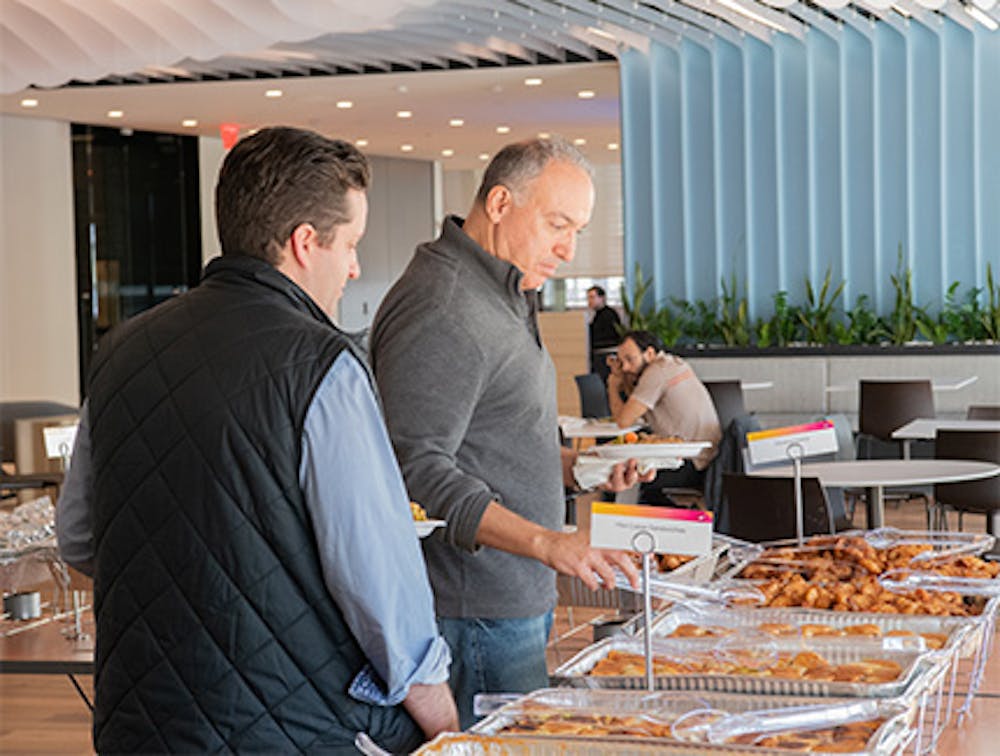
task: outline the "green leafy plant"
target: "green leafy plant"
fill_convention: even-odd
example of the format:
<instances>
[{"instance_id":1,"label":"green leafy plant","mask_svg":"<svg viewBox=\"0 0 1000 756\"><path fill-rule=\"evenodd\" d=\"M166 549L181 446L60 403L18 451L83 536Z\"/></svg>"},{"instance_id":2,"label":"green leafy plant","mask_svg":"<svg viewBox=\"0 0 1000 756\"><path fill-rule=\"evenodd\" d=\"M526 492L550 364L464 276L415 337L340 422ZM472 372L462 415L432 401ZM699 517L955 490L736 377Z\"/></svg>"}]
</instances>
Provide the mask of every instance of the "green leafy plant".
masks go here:
<instances>
[{"instance_id":1,"label":"green leafy plant","mask_svg":"<svg viewBox=\"0 0 1000 756\"><path fill-rule=\"evenodd\" d=\"M650 330L658 336L666 347L672 347L680 342L684 334L682 319L668 306L664 306L655 310L650 319Z\"/></svg>"},{"instance_id":2,"label":"green leafy plant","mask_svg":"<svg viewBox=\"0 0 1000 756\"><path fill-rule=\"evenodd\" d=\"M832 333L835 343L842 344L876 344L887 337L887 332L874 310L870 307L868 295L862 294L856 298L854 306L845 312L846 322L834 323Z\"/></svg>"},{"instance_id":3,"label":"green leafy plant","mask_svg":"<svg viewBox=\"0 0 1000 756\"><path fill-rule=\"evenodd\" d=\"M944 317L943 311L936 316L924 308L917 308L916 323L918 331L922 335L929 341L934 344L942 344L947 343L951 330Z\"/></svg>"},{"instance_id":4,"label":"green leafy plant","mask_svg":"<svg viewBox=\"0 0 1000 756\"><path fill-rule=\"evenodd\" d=\"M636 262L632 294L629 294L623 282L621 289L622 306L626 316L627 326L622 328L622 332L629 330L650 330L650 307L645 306L644 301L652 286L653 281L652 277L645 279L640 264Z\"/></svg>"},{"instance_id":5,"label":"green leafy plant","mask_svg":"<svg viewBox=\"0 0 1000 756\"><path fill-rule=\"evenodd\" d=\"M987 299L985 308L981 311L980 320L983 336L987 339L995 341L1000 340L1000 289L994 281L991 264L987 262L986 287Z\"/></svg>"},{"instance_id":6,"label":"green leafy plant","mask_svg":"<svg viewBox=\"0 0 1000 756\"><path fill-rule=\"evenodd\" d=\"M683 332L689 340L695 343L708 343L717 342L721 340L717 324L717 308L715 299L709 302L702 300L689 301L673 297L672 302L677 311Z\"/></svg>"},{"instance_id":7,"label":"green leafy plant","mask_svg":"<svg viewBox=\"0 0 1000 756\"><path fill-rule=\"evenodd\" d=\"M900 244L898 252L897 269L896 273L890 277L895 293L894 307L887 320L887 328L891 342L898 345L904 344L913 340L917 331L918 309L913 302L912 270L904 263L902 244Z\"/></svg>"},{"instance_id":8,"label":"green leafy plant","mask_svg":"<svg viewBox=\"0 0 1000 756\"><path fill-rule=\"evenodd\" d=\"M725 279L721 279L722 296L720 302L719 313L717 324L723 343L730 346L745 346L750 343L751 329L748 314L748 306L746 296L740 297L737 293L737 283L735 274L732 274L730 286L727 286Z\"/></svg>"},{"instance_id":9,"label":"green leafy plant","mask_svg":"<svg viewBox=\"0 0 1000 756\"><path fill-rule=\"evenodd\" d=\"M775 345L783 347L794 341L798 338L799 326L799 308L788 303L788 292L781 290L773 295L774 310L766 330Z\"/></svg>"},{"instance_id":10,"label":"green leafy plant","mask_svg":"<svg viewBox=\"0 0 1000 756\"><path fill-rule=\"evenodd\" d=\"M806 305L798 311L798 316L808 341L814 344L829 344L833 339L834 311L834 304L842 292L846 282L842 282L830 294L831 271L828 267L822 284L818 292L814 288L808 277L805 279L806 291Z\"/></svg>"}]
</instances>

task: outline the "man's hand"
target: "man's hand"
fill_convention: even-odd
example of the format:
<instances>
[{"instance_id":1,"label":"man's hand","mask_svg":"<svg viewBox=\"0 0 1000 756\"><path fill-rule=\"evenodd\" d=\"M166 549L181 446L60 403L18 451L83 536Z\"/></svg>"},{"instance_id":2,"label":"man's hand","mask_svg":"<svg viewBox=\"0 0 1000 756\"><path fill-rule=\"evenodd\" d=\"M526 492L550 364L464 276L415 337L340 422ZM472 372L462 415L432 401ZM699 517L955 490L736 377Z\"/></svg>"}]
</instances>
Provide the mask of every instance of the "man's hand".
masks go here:
<instances>
[{"instance_id":1,"label":"man's hand","mask_svg":"<svg viewBox=\"0 0 1000 756\"><path fill-rule=\"evenodd\" d=\"M611 492L619 492L627 490L640 482L644 483L650 482L655 478L656 470L652 469L640 474L638 470L638 461L632 458L626 461L615 464L606 482L599 485L599 489Z\"/></svg>"},{"instance_id":2,"label":"man's hand","mask_svg":"<svg viewBox=\"0 0 1000 756\"><path fill-rule=\"evenodd\" d=\"M609 355L606 359L606 363L610 371L607 380L607 386L609 390L621 391L624 385L624 375L620 359L615 355Z\"/></svg>"},{"instance_id":3,"label":"man's hand","mask_svg":"<svg viewBox=\"0 0 1000 756\"><path fill-rule=\"evenodd\" d=\"M566 533L551 531L546 531L538 538L538 559L548 566L563 574L580 578L592 591L602 587L598 581L598 575L606 588L615 587L614 567L618 566L627 577L632 587L637 589L639 584L638 570L625 551L598 549L591 547L584 532Z\"/></svg>"},{"instance_id":4,"label":"man's hand","mask_svg":"<svg viewBox=\"0 0 1000 756\"><path fill-rule=\"evenodd\" d=\"M412 684L408 694L403 703L405 709L423 731L428 740L432 739L442 732L460 732L456 705L450 689L446 682L432 685Z\"/></svg>"}]
</instances>

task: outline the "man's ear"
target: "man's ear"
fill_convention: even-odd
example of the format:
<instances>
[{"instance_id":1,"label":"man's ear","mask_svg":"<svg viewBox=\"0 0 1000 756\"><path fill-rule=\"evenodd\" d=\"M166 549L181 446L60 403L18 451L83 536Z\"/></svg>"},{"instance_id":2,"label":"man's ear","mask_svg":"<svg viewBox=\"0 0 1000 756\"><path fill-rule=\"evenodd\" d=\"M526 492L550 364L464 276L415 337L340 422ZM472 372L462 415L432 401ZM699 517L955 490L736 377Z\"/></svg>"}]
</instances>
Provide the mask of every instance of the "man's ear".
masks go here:
<instances>
[{"instance_id":1,"label":"man's ear","mask_svg":"<svg viewBox=\"0 0 1000 756\"><path fill-rule=\"evenodd\" d=\"M317 241L318 235L316 229L309 223L301 223L290 234L288 252L297 264L304 268L309 268L311 264L311 255Z\"/></svg>"},{"instance_id":2,"label":"man's ear","mask_svg":"<svg viewBox=\"0 0 1000 756\"><path fill-rule=\"evenodd\" d=\"M485 202L485 208L487 216L491 222L496 223L510 210L513 205L513 196L509 188L503 185L498 184L491 189L488 193Z\"/></svg>"}]
</instances>

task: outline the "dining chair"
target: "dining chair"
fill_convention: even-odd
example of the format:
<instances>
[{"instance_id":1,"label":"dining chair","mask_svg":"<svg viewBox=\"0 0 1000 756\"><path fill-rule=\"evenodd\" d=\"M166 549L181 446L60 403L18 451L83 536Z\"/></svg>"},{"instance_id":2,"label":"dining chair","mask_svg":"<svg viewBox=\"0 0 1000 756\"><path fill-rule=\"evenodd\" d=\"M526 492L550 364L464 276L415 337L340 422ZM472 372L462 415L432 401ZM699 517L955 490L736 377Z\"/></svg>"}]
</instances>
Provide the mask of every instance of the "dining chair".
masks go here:
<instances>
[{"instance_id":1,"label":"dining chair","mask_svg":"<svg viewBox=\"0 0 1000 756\"><path fill-rule=\"evenodd\" d=\"M72 414L78 412L78 408L52 401L15 401L11 402L0 402L0 499L11 498L19 491L57 487L62 484L63 474L58 472L17 471L9 474L2 465L13 465L15 461L15 421L23 418L48 417Z\"/></svg>"},{"instance_id":2,"label":"dining chair","mask_svg":"<svg viewBox=\"0 0 1000 756\"><path fill-rule=\"evenodd\" d=\"M970 405L967 410L967 419L986 420L1000 420L1000 405Z\"/></svg>"},{"instance_id":3,"label":"dining chair","mask_svg":"<svg viewBox=\"0 0 1000 756\"><path fill-rule=\"evenodd\" d=\"M581 417L588 418L603 418L611 415L607 394L607 389L603 380L595 372L574 376L579 393Z\"/></svg>"},{"instance_id":4,"label":"dining chair","mask_svg":"<svg viewBox=\"0 0 1000 756\"><path fill-rule=\"evenodd\" d=\"M788 477L762 477L733 473L723 473L723 504L727 514L724 535L755 542L792 538L796 536L796 523L794 478ZM806 477L801 479L803 500L803 535L828 534L853 527L846 517L837 515L832 509L818 478Z\"/></svg>"},{"instance_id":5,"label":"dining chair","mask_svg":"<svg viewBox=\"0 0 1000 756\"><path fill-rule=\"evenodd\" d=\"M860 380L859 388L859 457L872 459L873 441L889 443L901 450L901 444L892 438L892 433L902 426L917 418L934 418L935 413L932 386L930 379L916 380ZM895 456L901 456L898 450Z\"/></svg>"},{"instance_id":6,"label":"dining chair","mask_svg":"<svg viewBox=\"0 0 1000 756\"><path fill-rule=\"evenodd\" d=\"M935 515L933 526L940 529L947 529L946 509L958 512L958 530L962 530L963 513L986 514L986 531L994 536L993 514L1000 510L1000 475L989 478L963 482L938 484L934 486ZM938 430L935 441L935 458L943 459L975 460L1000 464L1000 431L972 430Z\"/></svg>"},{"instance_id":7,"label":"dining chair","mask_svg":"<svg viewBox=\"0 0 1000 756\"><path fill-rule=\"evenodd\" d=\"M725 432L732 420L746 414L743 393L740 381L736 380L707 380L703 382L711 397L717 412L721 430Z\"/></svg>"},{"instance_id":8,"label":"dining chair","mask_svg":"<svg viewBox=\"0 0 1000 756\"><path fill-rule=\"evenodd\" d=\"M857 449L859 459L871 459L879 456L875 447L879 444L892 446L895 450L894 457L901 457L902 442L891 438L893 432L913 419L935 417L932 383L929 379L913 380L860 380L859 385L859 429ZM900 504L905 501L923 499L928 527L932 525L931 488L915 488L911 490L895 490L886 494L886 502ZM918 444L911 444L912 449Z\"/></svg>"}]
</instances>

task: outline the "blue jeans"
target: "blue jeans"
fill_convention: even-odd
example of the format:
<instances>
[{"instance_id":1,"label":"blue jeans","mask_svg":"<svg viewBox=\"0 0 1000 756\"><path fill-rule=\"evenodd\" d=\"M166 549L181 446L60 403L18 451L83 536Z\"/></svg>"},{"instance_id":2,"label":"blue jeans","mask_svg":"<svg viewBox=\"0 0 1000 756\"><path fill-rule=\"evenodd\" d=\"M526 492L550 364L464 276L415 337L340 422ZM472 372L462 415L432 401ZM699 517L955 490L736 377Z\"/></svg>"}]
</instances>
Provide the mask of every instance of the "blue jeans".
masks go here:
<instances>
[{"instance_id":1,"label":"blue jeans","mask_svg":"<svg viewBox=\"0 0 1000 756\"><path fill-rule=\"evenodd\" d=\"M479 718L473 714L473 697L480 692L528 692L549 685L545 650L553 619L552 611L535 617L507 619L438 618L438 626L451 651L450 685L456 700L462 730L474 725Z\"/></svg>"}]
</instances>

